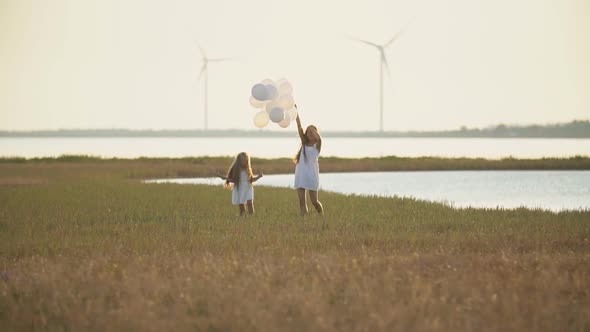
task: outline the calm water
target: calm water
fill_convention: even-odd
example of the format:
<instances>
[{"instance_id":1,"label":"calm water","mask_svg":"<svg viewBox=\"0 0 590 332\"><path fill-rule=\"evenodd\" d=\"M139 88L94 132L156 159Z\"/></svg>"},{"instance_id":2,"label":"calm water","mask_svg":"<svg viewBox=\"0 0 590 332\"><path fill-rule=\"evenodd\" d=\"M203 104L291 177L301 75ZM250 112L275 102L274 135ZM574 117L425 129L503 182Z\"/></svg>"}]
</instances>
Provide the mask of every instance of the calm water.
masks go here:
<instances>
[{"instance_id":1,"label":"calm water","mask_svg":"<svg viewBox=\"0 0 590 332\"><path fill-rule=\"evenodd\" d=\"M511 208L522 207L539 208L556 211L568 209L590 209L590 171L426 171L424 172L382 172L360 173L326 173L320 175L321 189L347 194L412 197L421 199L448 203L457 207L484 207L493 208L498 207ZM257 182L257 185L292 187L294 178L292 174L286 175L267 175ZM172 179L147 181L151 182L170 182L177 183L222 185L222 180L215 178L202 178L200 179Z\"/></svg>"},{"instance_id":2,"label":"calm water","mask_svg":"<svg viewBox=\"0 0 590 332\"><path fill-rule=\"evenodd\" d=\"M284 157L292 157L297 151L299 142L297 137L291 138L0 138L0 156L40 157L45 156L58 156L64 154L80 154L107 157L133 158L142 156L153 157L218 156L234 156L240 151L248 151L252 156L269 158ZM500 158L510 156L518 158L565 157L579 155L590 156L590 139L487 139L453 138L325 138L321 155L326 156L353 157L377 157L391 155L411 157L424 156Z\"/></svg>"}]
</instances>

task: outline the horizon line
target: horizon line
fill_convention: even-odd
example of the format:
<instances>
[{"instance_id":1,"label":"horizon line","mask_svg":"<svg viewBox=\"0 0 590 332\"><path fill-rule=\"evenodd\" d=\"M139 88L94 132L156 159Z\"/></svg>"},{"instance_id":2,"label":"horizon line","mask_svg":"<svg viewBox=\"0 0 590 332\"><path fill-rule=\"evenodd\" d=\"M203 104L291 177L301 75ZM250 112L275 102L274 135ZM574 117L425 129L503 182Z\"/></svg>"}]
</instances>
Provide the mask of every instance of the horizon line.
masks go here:
<instances>
[{"instance_id":1,"label":"horizon line","mask_svg":"<svg viewBox=\"0 0 590 332\"><path fill-rule=\"evenodd\" d=\"M118 131L141 132L149 131L154 132L168 132L172 131L181 132L225 132L229 131L240 132L267 133L285 133L285 129L268 129L264 128L260 129L224 128L210 128L208 129L198 128L124 128L118 127L90 128L55 128L51 129L47 128L43 129L0 129L0 133L23 133L73 131ZM387 130L381 131L377 129L346 129L336 130L332 129L322 130L322 132L339 133L412 133L449 132L471 130L485 130L496 129L499 127L516 128L537 127L550 127L582 123L590 123L590 119L575 119L568 122L554 122L542 124L535 123L525 124L515 124L501 123L490 125L483 127L470 127L463 125L458 128L452 129L425 129L395 130Z\"/></svg>"}]
</instances>

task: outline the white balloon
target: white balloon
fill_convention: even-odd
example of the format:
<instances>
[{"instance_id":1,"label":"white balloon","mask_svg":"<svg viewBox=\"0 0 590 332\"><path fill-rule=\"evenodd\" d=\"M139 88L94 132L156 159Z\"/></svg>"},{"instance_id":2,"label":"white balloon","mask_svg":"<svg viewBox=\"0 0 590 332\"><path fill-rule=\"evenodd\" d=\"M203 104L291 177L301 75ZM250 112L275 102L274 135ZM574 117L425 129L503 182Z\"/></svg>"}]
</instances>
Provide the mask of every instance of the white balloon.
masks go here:
<instances>
[{"instance_id":1,"label":"white balloon","mask_svg":"<svg viewBox=\"0 0 590 332\"><path fill-rule=\"evenodd\" d=\"M278 100L279 105L284 109L287 110L293 108L295 103L293 98L292 95L281 95Z\"/></svg>"},{"instance_id":2,"label":"white balloon","mask_svg":"<svg viewBox=\"0 0 590 332\"><path fill-rule=\"evenodd\" d=\"M256 113L253 119L254 120L254 124L257 128L261 128L265 127L268 123L270 119L268 113L265 111L260 111Z\"/></svg>"},{"instance_id":3,"label":"white balloon","mask_svg":"<svg viewBox=\"0 0 590 332\"><path fill-rule=\"evenodd\" d=\"M249 101L250 105L255 108L264 108L267 102L258 100L252 96L250 96Z\"/></svg>"},{"instance_id":4,"label":"white balloon","mask_svg":"<svg viewBox=\"0 0 590 332\"><path fill-rule=\"evenodd\" d=\"M280 127L285 128L289 127L289 126L291 123L291 119L286 113L285 116L283 120L278 123Z\"/></svg>"},{"instance_id":5,"label":"white balloon","mask_svg":"<svg viewBox=\"0 0 590 332\"><path fill-rule=\"evenodd\" d=\"M267 102L265 106L265 109L268 114L270 114L271 110L276 107L280 107L279 103L275 101L269 101L271 102Z\"/></svg>"},{"instance_id":6,"label":"white balloon","mask_svg":"<svg viewBox=\"0 0 590 332\"><path fill-rule=\"evenodd\" d=\"M264 101L268 99L268 92L265 84L256 84L252 87L251 91L251 95L256 99L259 101Z\"/></svg>"},{"instance_id":7,"label":"white balloon","mask_svg":"<svg viewBox=\"0 0 590 332\"><path fill-rule=\"evenodd\" d=\"M285 81L280 84L278 88L280 96L281 95L292 95L293 91L293 88L291 84L287 81Z\"/></svg>"},{"instance_id":8,"label":"white balloon","mask_svg":"<svg viewBox=\"0 0 590 332\"><path fill-rule=\"evenodd\" d=\"M296 108L292 108L288 110L287 113L290 119L293 121L296 119L297 115L297 110Z\"/></svg>"},{"instance_id":9,"label":"white balloon","mask_svg":"<svg viewBox=\"0 0 590 332\"><path fill-rule=\"evenodd\" d=\"M278 123L282 121L285 117L285 110L280 107L276 107L272 108L269 116L271 121L275 123Z\"/></svg>"},{"instance_id":10,"label":"white balloon","mask_svg":"<svg viewBox=\"0 0 590 332\"><path fill-rule=\"evenodd\" d=\"M279 96L277 88L274 85L270 84L266 84L265 87L267 92L267 96L266 100L274 100Z\"/></svg>"},{"instance_id":11,"label":"white balloon","mask_svg":"<svg viewBox=\"0 0 590 332\"><path fill-rule=\"evenodd\" d=\"M289 81L286 80L288 79L282 78L278 79L275 83L275 84L278 88L279 87L284 83Z\"/></svg>"},{"instance_id":12,"label":"white balloon","mask_svg":"<svg viewBox=\"0 0 590 332\"><path fill-rule=\"evenodd\" d=\"M261 84L267 85L271 84L269 85L275 85L275 82L271 79L263 79L265 80L261 81Z\"/></svg>"}]
</instances>

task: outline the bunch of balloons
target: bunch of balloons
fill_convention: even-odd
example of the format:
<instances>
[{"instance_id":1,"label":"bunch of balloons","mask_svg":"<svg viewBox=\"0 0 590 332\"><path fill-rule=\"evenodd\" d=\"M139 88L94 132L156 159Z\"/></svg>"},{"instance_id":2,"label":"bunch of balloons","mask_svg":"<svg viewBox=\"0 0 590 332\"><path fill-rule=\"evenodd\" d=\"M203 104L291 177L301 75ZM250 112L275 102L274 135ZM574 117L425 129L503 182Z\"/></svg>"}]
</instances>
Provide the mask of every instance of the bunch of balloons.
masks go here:
<instances>
[{"instance_id":1,"label":"bunch of balloons","mask_svg":"<svg viewBox=\"0 0 590 332\"><path fill-rule=\"evenodd\" d=\"M276 82L270 79L266 79L254 85L251 90L250 103L253 107L260 110L254 117L254 125L258 128L263 128L271 121L278 124L281 128L287 128L297 116L297 112L293 96L293 89L291 84L285 79L281 79Z\"/></svg>"}]
</instances>

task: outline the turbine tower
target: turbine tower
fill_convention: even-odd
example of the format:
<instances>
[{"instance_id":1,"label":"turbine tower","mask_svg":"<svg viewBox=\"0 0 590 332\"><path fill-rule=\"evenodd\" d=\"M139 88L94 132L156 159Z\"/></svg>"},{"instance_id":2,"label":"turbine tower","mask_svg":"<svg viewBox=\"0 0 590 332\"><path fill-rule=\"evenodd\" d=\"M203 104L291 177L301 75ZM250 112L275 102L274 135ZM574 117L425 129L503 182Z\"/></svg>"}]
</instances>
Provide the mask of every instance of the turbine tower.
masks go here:
<instances>
[{"instance_id":1,"label":"turbine tower","mask_svg":"<svg viewBox=\"0 0 590 332\"><path fill-rule=\"evenodd\" d=\"M386 49L392 45L401 35L405 29L402 29L392 37L389 41L384 44L380 45L375 43L360 39L356 38L350 38L356 41L360 42L377 49L380 55L379 74L380 72L380 132L383 132L384 128L383 127L383 82L384 70L386 69L389 77L391 80L391 75L389 67L385 53Z\"/></svg>"},{"instance_id":2,"label":"turbine tower","mask_svg":"<svg viewBox=\"0 0 590 332\"><path fill-rule=\"evenodd\" d=\"M203 96L204 104L204 130L208 130L208 64L211 63L229 61L233 59L229 58L209 58L204 50L199 43L195 41L196 44L200 51L202 58L202 64L200 72L198 77L199 81L203 76L204 84L204 92Z\"/></svg>"}]
</instances>

